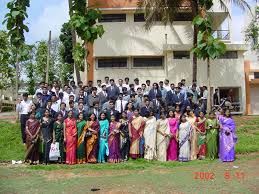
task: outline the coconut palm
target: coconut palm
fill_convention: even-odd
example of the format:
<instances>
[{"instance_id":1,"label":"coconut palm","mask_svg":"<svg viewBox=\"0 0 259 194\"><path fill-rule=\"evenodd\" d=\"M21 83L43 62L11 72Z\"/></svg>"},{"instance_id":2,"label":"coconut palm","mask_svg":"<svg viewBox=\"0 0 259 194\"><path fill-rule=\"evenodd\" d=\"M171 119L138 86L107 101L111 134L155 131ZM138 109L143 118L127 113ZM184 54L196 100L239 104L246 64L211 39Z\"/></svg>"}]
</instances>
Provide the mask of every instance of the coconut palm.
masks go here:
<instances>
[{"instance_id":1,"label":"coconut palm","mask_svg":"<svg viewBox=\"0 0 259 194\"><path fill-rule=\"evenodd\" d=\"M207 11L206 7L211 7L213 0L193 0L189 1L185 0L138 0L138 7L139 11L144 11L146 21L145 24L145 29L150 30L153 25L160 19L164 25L172 24L177 14L181 11L186 9L192 12L193 18L200 14L205 15L200 12ZM232 3L240 8L244 11L251 11L250 7L246 0L214 0L214 2L217 1L220 3L222 10L230 14L228 6L229 3ZM196 54L193 54L193 82L197 82L197 58ZM197 45L197 37L198 31L197 26L194 26L193 41L193 46ZM202 7L201 5L207 5Z\"/></svg>"}]
</instances>

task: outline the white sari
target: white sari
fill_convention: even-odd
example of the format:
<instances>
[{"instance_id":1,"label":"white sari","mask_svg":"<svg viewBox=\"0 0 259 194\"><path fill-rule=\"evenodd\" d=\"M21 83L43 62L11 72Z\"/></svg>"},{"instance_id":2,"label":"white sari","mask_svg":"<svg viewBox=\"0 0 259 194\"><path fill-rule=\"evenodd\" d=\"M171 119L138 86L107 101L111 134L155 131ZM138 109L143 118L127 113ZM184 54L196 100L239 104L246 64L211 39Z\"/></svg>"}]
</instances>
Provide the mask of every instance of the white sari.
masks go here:
<instances>
[{"instance_id":1,"label":"white sari","mask_svg":"<svg viewBox=\"0 0 259 194\"><path fill-rule=\"evenodd\" d=\"M148 160L152 160L156 158L156 119L153 115L151 118L145 118L146 126L145 124L144 134L143 134L145 141L145 145L144 158Z\"/></svg>"},{"instance_id":2,"label":"white sari","mask_svg":"<svg viewBox=\"0 0 259 194\"><path fill-rule=\"evenodd\" d=\"M189 139L191 134L191 125L188 121L184 123L181 123L179 126L179 132L178 130L179 136L179 161L185 162L183 161L189 161L190 159L190 143Z\"/></svg>"},{"instance_id":3,"label":"white sari","mask_svg":"<svg viewBox=\"0 0 259 194\"><path fill-rule=\"evenodd\" d=\"M166 161L167 159L167 150L169 142L170 139L168 135L170 134L170 129L168 119L163 119L165 120L159 119L157 122L157 160L160 161ZM164 136L160 133L164 133L168 136Z\"/></svg>"}]
</instances>

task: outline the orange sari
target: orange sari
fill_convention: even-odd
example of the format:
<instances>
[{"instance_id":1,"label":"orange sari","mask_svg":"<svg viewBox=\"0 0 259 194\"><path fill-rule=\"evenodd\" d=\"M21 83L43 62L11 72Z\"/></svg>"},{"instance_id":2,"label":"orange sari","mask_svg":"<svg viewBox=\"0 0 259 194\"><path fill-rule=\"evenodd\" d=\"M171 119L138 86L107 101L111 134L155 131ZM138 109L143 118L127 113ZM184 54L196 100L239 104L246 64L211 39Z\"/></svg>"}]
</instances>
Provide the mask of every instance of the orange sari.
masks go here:
<instances>
[{"instance_id":1,"label":"orange sari","mask_svg":"<svg viewBox=\"0 0 259 194\"><path fill-rule=\"evenodd\" d=\"M91 136L87 138L86 143L86 162L91 163L96 163L97 161L98 147L98 143L99 131L100 127L98 121L93 121L95 122L89 121L88 120L84 130L87 132L89 131L89 127L90 128L98 133L96 134L92 133L92 135Z\"/></svg>"},{"instance_id":2,"label":"orange sari","mask_svg":"<svg viewBox=\"0 0 259 194\"><path fill-rule=\"evenodd\" d=\"M76 164L76 154L77 142L77 138L76 134L77 132L76 123L76 119L72 118L73 119L68 118L64 120L65 125L65 129L66 143L66 164Z\"/></svg>"}]
</instances>

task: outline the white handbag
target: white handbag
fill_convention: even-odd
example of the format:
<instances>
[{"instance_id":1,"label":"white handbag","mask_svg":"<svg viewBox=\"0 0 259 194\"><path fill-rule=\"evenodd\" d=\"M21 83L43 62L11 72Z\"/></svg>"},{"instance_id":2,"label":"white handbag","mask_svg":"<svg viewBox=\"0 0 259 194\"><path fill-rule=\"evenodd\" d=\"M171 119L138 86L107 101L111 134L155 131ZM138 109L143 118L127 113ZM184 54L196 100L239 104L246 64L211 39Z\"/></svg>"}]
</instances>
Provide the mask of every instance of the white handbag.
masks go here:
<instances>
[{"instance_id":1,"label":"white handbag","mask_svg":"<svg viewBox=\"0 0 259 194\"><path fill-rule=\"evenodd\" d=\"M52 142L50 149L49 156L49 160L52 161L57 161L60 156L59 143L57 142L53 143Z\"/></svg>"}]
</instances>

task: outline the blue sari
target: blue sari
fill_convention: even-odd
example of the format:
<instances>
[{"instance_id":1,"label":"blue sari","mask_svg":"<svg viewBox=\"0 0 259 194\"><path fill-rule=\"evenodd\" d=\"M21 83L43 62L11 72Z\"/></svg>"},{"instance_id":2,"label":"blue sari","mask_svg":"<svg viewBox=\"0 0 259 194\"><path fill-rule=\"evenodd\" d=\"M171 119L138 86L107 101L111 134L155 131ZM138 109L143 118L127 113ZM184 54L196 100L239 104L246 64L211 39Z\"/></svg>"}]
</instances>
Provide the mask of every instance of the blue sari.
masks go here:
<instances>
[{"instance_id":1,"label":"blue sari","mask_svg":"<svg viewBox=\"0 0 259 194\"><path fill-rule=\"evenodd\" d=\"M98 161L100 163L105 163L105 157L109 155L108 138L109 130L108 132L109 127L109 123L107 119L103 120L100 120L99 122L100 126L100 130L99 135L100 133L99 144Z\"/></svg>"}]
</instances>

